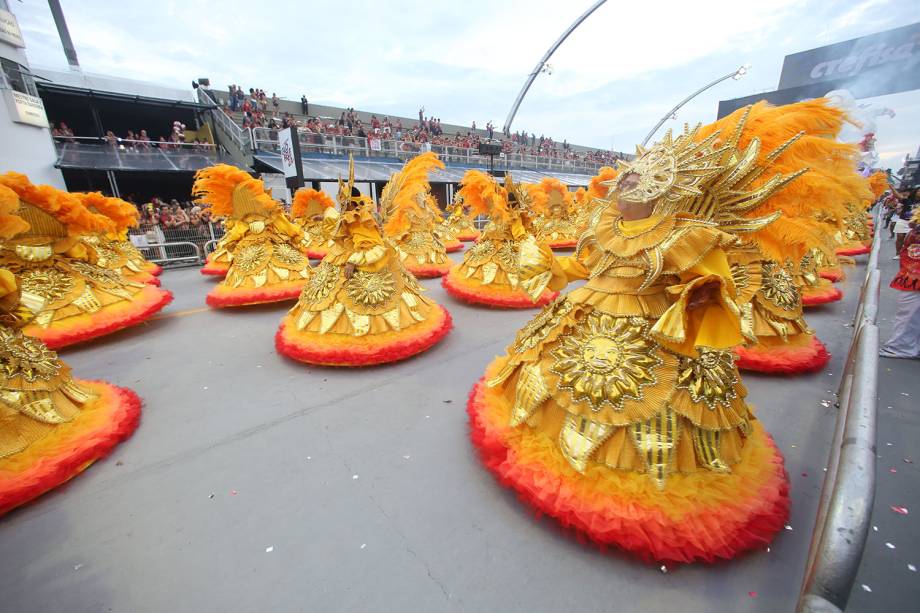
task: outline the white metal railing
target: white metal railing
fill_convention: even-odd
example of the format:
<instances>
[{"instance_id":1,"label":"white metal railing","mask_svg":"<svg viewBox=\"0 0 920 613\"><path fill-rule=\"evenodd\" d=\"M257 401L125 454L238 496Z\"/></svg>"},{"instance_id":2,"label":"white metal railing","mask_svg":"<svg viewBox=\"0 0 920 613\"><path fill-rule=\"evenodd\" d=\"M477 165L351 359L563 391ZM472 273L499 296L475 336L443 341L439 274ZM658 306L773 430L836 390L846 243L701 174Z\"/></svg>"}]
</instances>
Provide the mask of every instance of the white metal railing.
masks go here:
<instances>
[{"instance_id":1,"label":"white metal railing","mask_svg":"<svg viewBox=\"0 0 920 613\"><path fill-rule=\"evenodd\" d=\"M116 137L100 137L66 136L54 135L53 139L57 145L72 144L94 146L107 146L120 151L142 151L147 150L176 151L217 152L217 146L211 143L203 142L196 143L180 142L174 142L162 140L149 140L131 139Z\"/></svg>"},{"instance_id":2,"label":"white metal railing","mask_svg":"<svg viewBox=\"0 0 920 613\"><path fill-rule=\"evenodd\" d=\"M130 229L129 236L132 242L150 261L165 265L196 265L204 262L204 256L210 252L225 232L222 224L218 222L208 222L196 225L188 224L184 227L171 227L160 224L141 224L139 228Z\"/></svg>"},{"instance_id":3,"label":"white metal railing","mask_svg":"<svg viewBox=\"0 0 920 613\"><path fill-rule=\"evenodd\" d=\"M336 155L352 154L369 157L383 157L407 159L423 151L435 151L444 161L466 164L483 164L488 159L478 154L478 149L455 146L370 137L330 135L297 129L302 153L322 153ZM583 172L595 174L604 163L581 159L568 159L560 157L533 155L513 152L496 155L495 166L501 168L527 168ZM251 129L254 150L278 152L279 148L276 128L257 127Z\"/></svg>"},{"instance_id":4,"label":"white metal railing","mask_svg":"<svg viewBox=\"0 0 920 613\"><path fill-rule=\"evenodd\" d=\"M244 129L237 124L232 118L223 111L223 106L214 93L206 89L200 87L196 89L198 97L200 103L218 106L216 112L212 114L218 124L231 139L240 151L245 155L249 155L254 148L251 134L248 129Z\"/></svg>"},{"instance_id":5,"label":"white metal railing","mask_svg":"<svg viewBox=\"0 0 920 613\"><path fill-rule=\"evenodd\" d=\"M880 218L876 220L873 247L868 261L866 277L861 289L857 311L854 321L854 333L838 392L839 410L803 583L797 610L801 613L823 613L842 612L845 608L857 574L865 545L874 501L876 470L876 436L879 335L877 323L880 286L878 263L882 225Z\"/></svg>"}]
</instances>

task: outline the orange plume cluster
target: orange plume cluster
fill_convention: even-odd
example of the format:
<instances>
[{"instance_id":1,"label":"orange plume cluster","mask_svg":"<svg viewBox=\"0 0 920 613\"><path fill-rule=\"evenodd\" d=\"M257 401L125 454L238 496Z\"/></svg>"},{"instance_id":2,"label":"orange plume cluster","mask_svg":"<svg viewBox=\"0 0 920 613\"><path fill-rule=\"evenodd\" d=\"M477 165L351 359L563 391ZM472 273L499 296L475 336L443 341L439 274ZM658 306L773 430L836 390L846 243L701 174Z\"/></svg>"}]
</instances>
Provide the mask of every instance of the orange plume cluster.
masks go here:
<instances>
[{"instance_id":1,"label":"orange plume cluster","mask_svg":"<svg viewBox=\"0 0 920 613\"><path fill-rule=\"evenodd\" d=\"M425 152L409 160L402 169L393 175L381 193L380 202L385 221L384 228L388 235L395 236L409 229L408 215L411 211L420 215L432 207L427 197L430 187L428 176L430 172L445 168L444 164L434 152Z\"/></svg>"},{"instance_id":2,"label":"orange plume cluster","mask_svg":"<svg viewBox=\"0 0 920 613\"><path fill-rule=\"evenodd\" d=\"M876 200L887 190L890 189L887 172L882 171L876 171L868 177L869 188Z\"/></svg>"},{"instance_id":3,"label":"orange plume cluster","mask_svg":"<svg viewBox=\"0 0 920 613\"><path fill-rule=\"evenodd\" d=\"M467 205L477 214L485 215L507 219L509 215L507 191L496 182L493 177L484 172L477 170L468 170L461 179L459 194Z\"/></svg>"},{"instance_id":4,"label":"orange plume cluster","mask_svg":"<svg viewBox=\"0 0 920 613\"><path fill-rule=\"evenodd\" d=\"M19 197L14 191L5 186L0 185L0 238L11 238L29 229L29 224L19 216L15 214L19 207Z\"/></svg>"},{"instance_id":5,"label":"orange plume cluster","mask_svg":"<svg viewBox=\"0 0 920 613\"><path fill-rule=\"evenodd\" d=\"M315 215L321 215L327 209L335 206L335 202L329 195L322 191L309 188L300 188L294 195L291 211L292 217L299 218L311 217Z\"/></svg>"},{"instance_id":6,"label":"orange plume cluster","mask_svg":"<svg viewBox=\"0 0 920 613\"><path fill-rule=\"evenodd\" d=\"M568 190L568 186L557 179L552 177L545 177L538 185L541 191L547 196L547 208L553 204L561 204L567 211L570 210L574 202L574 194Z\"/></svg>"},{"instance_id":7,"label":"orange plume cluster","mask_svg":"<svg viewBox=\"0 0 920 613\"><path fill-rule=\"evenodd\" d=\"M119 198L108 197L99 192L73 193L83 204L92 211L99 213L107 217L114 223L116 230L121 231L131 227L138 227L138 212L135 206Z\"/></svg>"},{"instance_id":8,"label":"orange plume cluster","mask_svg":"<svg viewBox=\"0 0 920 613\"><path fill-rule=\"evenodd\" d=\"M608 199L609 187L600 183L610 181L616 178L618 172L615 168L608 166L604 166L599 169L599 173L590 180L588 190L588 195L593 198L604 199Z\"/></svg>"},{"instance_id":9,"label":"orange plume cluster","mask_svg":"<svg viewBox=\"0 0 920 613\"><path fill-rule=\"evenodd\" d=\"M111 231L114 227L113 222L103 215L93 213L83 205L79 198L67 192L48 185L33 185L26 176L15 172L8 172L0 176L0 184L15 192L21 201L34 206L55 218L59 222L66 227L69 234L74 235L106 231Z\"/></svg>"},{"instance_id":10,"label":"orange plume cluster","mask_svg":"<svg viewBox=\"0 0 920 613\"><path fill-rule=\"evenodd\" d=\"M268 213L279 209L278 203L274 201L266 191L262 181L252 177L246 172L236 167L224 164L219 164L197 171L193 185L192 192L197 201L205 205L215 216L232 217L234 210L234 192L240 186L249 194L251 202L256 202Z\"/></svg>"}]
</instances>

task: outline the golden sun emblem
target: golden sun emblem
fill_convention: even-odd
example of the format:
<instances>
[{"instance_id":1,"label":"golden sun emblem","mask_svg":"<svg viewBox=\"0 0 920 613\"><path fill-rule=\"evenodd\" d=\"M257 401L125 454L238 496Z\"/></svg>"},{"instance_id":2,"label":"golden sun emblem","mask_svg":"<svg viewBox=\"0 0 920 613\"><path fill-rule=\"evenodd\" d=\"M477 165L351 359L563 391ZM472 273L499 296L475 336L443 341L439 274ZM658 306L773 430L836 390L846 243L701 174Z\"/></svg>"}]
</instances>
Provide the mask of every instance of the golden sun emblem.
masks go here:
<instances>
[{"instance_id":1,"label":"golden sun emblem","mask_svg":"<svg viewBox=\"0 0 920 613\"><path fill-rule=\"evenodd\" d=\"M296 249L285 243L281 243L273 246L273 256L279 261L288 265L301 265L304 261L304 256Z\"/></svg>"},{"instance_id":2,"label":"golden sun emblem","mask_svg":"<svg viewBox=\"0 0 920 613\"><path fill-rule=\"evenodd\" d=\"M20 277L20 284L22 291L40 296L50 303L60 299L73 289L74 281L68 274L53 268L38 268L25 271Z\"/></svg>"},{"instance_id":3,"label":"golden sun emblem","mask_svg":"<svg viewBox=\"0 0 920 613\"><path fill-rule=\"evenodd\" d=\"M555 362L550 370L560 378L559 388L569 390L575 402L588 401L593 411L598 411L607 403L615 410L622 410L624 401L628 399L640 399L643 387L655 383L654 369L662 363L655 353L657 346L648 336L648 323L639 318L625 318L592 312L586 318L575 333L564 338L561 343L552 353Z\"/></svg>"},{"instance_id":4,"label":"golden sun emblem","mask_svg":"<svg viewBox=\"0 0 920 613\"><path fill-rule=\"evenodd\" d=\"M313 269L314 273L311 277L309 282L305 286L302 292L301 300L311 304L324 300L333 290L337 283L339 274L339 267L323 260L320 265Z\"/></svg>"},{"instance_id":5,"label":"golden sun emblem","mask_svg":"<svg viewBox=\"0 0 920 613\"><path fill-rule=\"evenodd\" d=\"M268 255L263 245L249 245L242 248L239 252L234 254L233 261L233 265L240 273L248 273L253 272L262 266L267 261Z\"/></svg>"},{"instance_id":6,"label":"golden sun emblem","mask_svg":"<svg viewBox=\"0 0 920 613\"><path fill-rule=\"evenodd\" d=\"M395 283L391 273L387 270L377 273L362 271L356 271L352 277L347 283L346 290L350 299L357 304L368 307L376 307L388 301L395 291Z\"/></svg>"},{"instance_id":7,"label":"golden sun emblem","mask_svg":"<svg viewBox=\"0 0 920 613\"><path fill-rule=\"evenodd\" d=\"M17 376L23 377L26 381L47 380L55 376L60 372L61 364L55 352L49 349L40 341L5 328L0 328L0 344L3 348L0 352L0 372L8 379Z\"/></svg>"},{"instance_id":8,"label":"golden sun emblem","mask_svg":"<svg viewBox=\"0 0 920 613\"><path fill-rule=\"evenodd\" d=\"M731 352L700 348L700 358L696 359L682 357L678 369L677 388L687 390L693 402L697 403L704 402L709 409L713 409L718 405L728 406L731 400L737 397L735 387L739 381Z\"/></svg>"},{"instance_id":9,"label":"golden sun emblem","mask_svg":"<svg viewBox=\"0 0 920 613\"><path fill-rule=\"evenodd\" d=\"M796 309L800 302L800 297L791 275L787 269L772 261L767 261L762 264L763 279L762 284L762 290L765 297L776 306L786 310Z\"/></svg>"}]
</instances>

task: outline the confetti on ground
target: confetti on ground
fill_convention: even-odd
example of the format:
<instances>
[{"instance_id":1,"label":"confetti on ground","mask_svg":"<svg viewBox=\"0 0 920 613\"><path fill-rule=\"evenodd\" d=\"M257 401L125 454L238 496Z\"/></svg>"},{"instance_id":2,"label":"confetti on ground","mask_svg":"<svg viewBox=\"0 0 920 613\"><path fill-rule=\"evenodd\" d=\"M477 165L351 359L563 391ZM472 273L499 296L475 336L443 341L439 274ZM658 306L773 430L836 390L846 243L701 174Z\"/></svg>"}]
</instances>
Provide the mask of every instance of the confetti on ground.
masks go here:
<instances>
[{"instance_id":1,"label":"confetti on ground","mask_svg":"<svg viewBox=\"0 0 920 613\"><path fill-rule=\"evenodd\" d=\"M274 551L274 547L272 546L268 546L270 547L266 547L265 551L266 553L270 553Z\"/></svg>"},{"instance_id":2,"label":"confetti on ground","mask_svg":"<svg viewBox=\"0 0 920 613\"><path fill-rule=\"evenodd\" d=\"M878 527L876 526L872 526L873 531L878 532Z\"/></svg>"},{"instance_id":3,"label":"confetti on ground","mask_svg":"<svg viewBox=\"0 0 920 613\"><path fill-rule=\"evenodd\" d=\"M366 548L366 543L360 546L360 550L361 548L362 550Z\"/></svg>"},{"instance_id":4,"label":"confetti on ground","mask_svg":"<svg viewBox=\"0 0 920 613\"><path fill-rule=\"evenodd\" d=\"M262 368L262 366L260 363L258 366L257 364L257 368Z\"/></svg>"},{"instance_id":5,"label":"confetti on ground","mask_svg":"<svg viewBox=\"0 0 920 613\"><path fill-rule=\"evenodd\" d=\"M430 415L426 415L425 418L428 419L430 418Z\"/></svg>"},{"instance_id":6,"label":"confetti on ground","mask_svg":"<svg viewBox=\"0 0 920 613\"><path fill-rule=\"evenodd\" d=\"M907 397L911 396L910 395L910 394L905 392L901 392L901 395Z\"/></svg>"},{"instance_id":7,"label":"confetti on ground","mask_svg":"<svg viewBox=\"0 0 920 613\"><path fill-rule=\"evenodd\" d=\"M868 585L864 584L861 585L861 586L864 591L872 593L872 590Z\"/></svg>"},{"instance_id":8,"label":"confetti on ground","mask_svg":"<svg viewBox=\"0 0 920 613\"><path fill-rule=\"evenodd\" d=\"M233 496L235 496L239 493L235 490L231 490L230 494Z\"/></svg>"},{"instance_id":9,"label":"confetti on ground","mask_svg":"<svg viewBox=\"0 0 920 613\"><path fill-rule=\"evenodd\" d=\"M804 472L802 473L801 474L802 477L807 477L808 475L808 473L806 472Z\"/></svg>"},{"instance_id":10,"label":"confetti on ground","mask_svg":"<svg viewBox=\"0 0 920 613\"><path fill-rule=\"evenodd\" d=\"M917 572L917 567L913 564L908 564L907 566L909 570L913 572Z\"/></svg>"},{"instance_id":11,"label":"confetti on ground","mask_svg":"<svg viewBox=\"0 0 920 613\"><path fill-rule=\"evenodd\" d=\"M791 448L796 448L797 446L793 444L792 446L791 444Z\"/></svg>"},{"instance_id":12,"label":"confetti on ground","mask_svg":"<svg viewBox=\"0 0 920 613\"><path fill-rule=\"evenodd\" d=\"M908 464L912 464L913 462L912 458L906 457L904 459L903 457L903 462Z\"/></svg>"},{"instance_id":13,"label":"confetti on ground","mask_svg":"<svg viewBox=\"0 0 920 613\"><path fill-rule=\"evenodd\" d=\"M309 462L312 458L312 456L307 456L308 457L306 458Z\"/></svg>"},{"instance_id":14,"label":"confetti on ground","mask_svg":"<svg viewBox=\"0 0 920 613\"><path fill-rule=\"evenodd\" d=\"M786 525L785 528L785 530L789 531L793 531L793 529L791 525Z\"/></svg>"},{"instance_id":15,"label":"confetti on ground","mask_svg":"<svg viewBox=\"0 0 920 613\"><path fill-rule=\"evenodd\" d=\"M890 508L893 512L903 515L907 515L909 514L909 510L905 507L901 506L891 505Z\"/></svg>"},{"instance_id":16,"label":"confetti on ground","mask_svg":"<svg viewBox=\"0 0 920 613\"><path fill-rule=\"evenodd\" d=\"M660 572L664 574L666 574L668 573L668 569L666 565L661 565L660 568Z\"/></svg>"},{"instance_id":17,"label":"confetti on ground","mask_svg":"<svg viewBox=\"0 0 920 613\"><path fill-rule=\"evenodd\" d=\"M409 455L402 455L403 459L408 460L409 460L411 456Z\"/></svg>"},{"instance_id":18,"label":"confetti on ground","mask_svg":"<svg viewBox=\"0 0 920 613\"><path fill-rule=\"evenodd\" d=\"M890 469L889 467L889 472L893 474L895 474L898 472L896 468L892 467Z\"/></svg>"},{"instance_id":19,"label":"confetti on ground","mask_svg":"<svg viewBox=\"0 0 920 613\"><path fill-rule=\"evenodd\" d=\"M757 596L757 592L755 591L749 591L748 594L748 596L752 598L756 598Z\"/></svg>"},{"instance_id":20,"label":"confetti on ground","mask_svg":"<svg viewBox=\"0 0 920 613\"><path fill-rule=\"evenodd\" d=\"M76 571L80 570L83 566L82 562L81 564L77 564L73 567L74 571Z\"/></svg>"},{"instance_id":21,"label":"confetti on ground","mask_svg":"<svg viewBox=\"0 0 920 613\"><path fill-rule=\"evenodd\" d=\"M767 547L766 550L767 553L770 553L771 551L771 547Z\"/></svg>"},{"instance_id":22,"label":"confetti on ground","mask_svg":"<svg viewBox=\"0 0 920 613\"><path fill-rule=\"evenodd\" d=\"M446 400L443 400L443 403L447 403L448 404L452 403L452 400L450 399Z\"/></svg>"},{"instance_id":23,"label":"confetti on ground","mask_svg":"<svg viewBox=\"0 0 920 613\"><path fill-rule=\"evenodd\" d=\"M213 499L215 498L215 494L214 493L210 493L209 495L209 499Z\"/></svg>"},{"instance_id":24,"label":"confetti on ground","mask_svg":"<svg viewBox=\"0 0 920 613\"><path fill-rule=\"evenodd\" d=\"M820 403L823 407L827 408L830 407L830 402L826 400L822 400Z\"/></svg>"},{"instance_id":25,"label":"confetti on ground","mask_svg":"<svg viewBox=\"0 0 920 613\"><path fill-rule=\"evenodd\" d=\"M208 390L208 386L204 386L203 389L204 390Z\"/></svg>"},{"instance_id":26,"label":"confetti on ground","mask_svg":"<svg viewBox=\"0 0 920 613\"><path fill-rule=\"evenodd\" d=\"M352 477L353 480L357 480L359 479L359 475L358 474L354 474Z\"/></svg>"},{"instance_id":27,"label":"confetti on ground","mask_svg":"<svg viewBox=\"0 0 920 613\"><path fill-rule=\"evenodd\" d=\"M890 549L895 549L896 547L895 545L889 542L887 542L886 541L885 546Z\"/></svg>"}]
</instances>

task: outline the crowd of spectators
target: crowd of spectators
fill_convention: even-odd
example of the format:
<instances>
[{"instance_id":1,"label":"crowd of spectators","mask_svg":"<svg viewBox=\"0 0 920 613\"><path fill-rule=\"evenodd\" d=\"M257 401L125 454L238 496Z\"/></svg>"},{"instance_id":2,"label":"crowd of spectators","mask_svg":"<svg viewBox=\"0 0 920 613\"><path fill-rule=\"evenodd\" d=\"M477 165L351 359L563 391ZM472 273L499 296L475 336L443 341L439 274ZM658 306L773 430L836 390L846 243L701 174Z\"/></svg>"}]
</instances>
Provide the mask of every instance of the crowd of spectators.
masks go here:
<instances>
[{"instance_id":1,"label":"crowd of spectators","mask_svg":"<svg viewBox=\"0 0 920 613\"><path fill-rule=\"evenodd\" d=\"M239 85L231 85L225 110L230 114L241 113L240 122L243 128L280 128L295 127L312 134L399 141L403 151L417 150L418 145L428 144L466 148L475 148L485 139L501 141L504 153L537 156L561 160L581 160L602 164L612 164L619 158L614 152L600 150L576 151L564 140L561 144L551 137L518 131L496 132L493 122L487 122L484 133L477 131L475 120L468 131L455 131L452 135L443 130L440 118L425 114L425 107L419 107L418 122L405 127L400 119L371 115L369 122L362 121L354 108L348 108L337 118L309 116L309 104L305 95L300 99L302 115L293 115L289 112L280 112L280 100L274 92L269 98L263 89L249 88L248 93Z\"/></svg>"},{"instance_id":2,"label":"crowd of spectators","mask_svg":"<svg viewBox=\"0 0 920 613\"><path fill-rule=\"evenodd\" d=\"M100 138L108 146L127 151L142 151L154 148L165 149L204 150L211 149L213 145L196 137L193 141L187 142L186 137L186 125L178 121L173 121L169 128L155 140L149 136L146 129L134 130L127 130L124 136L117 136L113 130L106 130L104 136ZM81 140L85 138L93 139L99 137L76 137L73 131L65 122L61 121L57 125L52 124L51 135L58 140L73 144L83 142L88 144L89 140Z\"/></svg>"}]
</instances>

